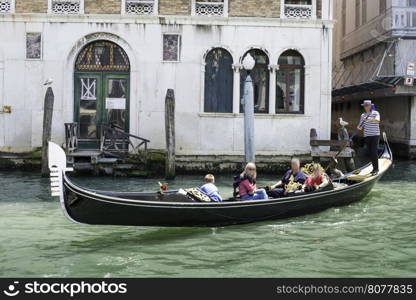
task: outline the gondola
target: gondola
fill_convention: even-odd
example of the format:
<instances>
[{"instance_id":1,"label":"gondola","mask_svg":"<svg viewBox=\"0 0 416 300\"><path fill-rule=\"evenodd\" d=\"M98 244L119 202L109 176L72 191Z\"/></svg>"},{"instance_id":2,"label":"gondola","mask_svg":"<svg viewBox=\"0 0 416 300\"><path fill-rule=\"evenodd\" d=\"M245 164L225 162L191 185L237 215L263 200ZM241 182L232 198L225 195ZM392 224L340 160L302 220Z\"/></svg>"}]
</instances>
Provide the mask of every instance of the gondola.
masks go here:
<instances>
[{"instance_id":1,"label":"gondola","mask_svg":"<svg viewBox=\"0 0 416 300\"><path fill-rule=\"evenodd\" d=\"M158 192L145 193L141 192L117 192L99 191L85 188L73 183L67 175L72 169L67 167L66 155L62 148L54 143L49 142L49 166L51 173L51 187L53 196L58 196L65 216L76 223L96 225L155 226L169 226L173 227L194 226L222 226L247 223L285 218L318 212L333 207L346 205L363 199L392 165L393 156L385 134L384 135L384 148L379 157L380 171L377 176L371 176L372 165L368 164L359 169L333 181L333 189L308 193L299 193L292 196L276 199L245 201L230 199L221 203L215 202L205 202L184 191L174 191L162 193Z\"/></svg>"}]
</instances>

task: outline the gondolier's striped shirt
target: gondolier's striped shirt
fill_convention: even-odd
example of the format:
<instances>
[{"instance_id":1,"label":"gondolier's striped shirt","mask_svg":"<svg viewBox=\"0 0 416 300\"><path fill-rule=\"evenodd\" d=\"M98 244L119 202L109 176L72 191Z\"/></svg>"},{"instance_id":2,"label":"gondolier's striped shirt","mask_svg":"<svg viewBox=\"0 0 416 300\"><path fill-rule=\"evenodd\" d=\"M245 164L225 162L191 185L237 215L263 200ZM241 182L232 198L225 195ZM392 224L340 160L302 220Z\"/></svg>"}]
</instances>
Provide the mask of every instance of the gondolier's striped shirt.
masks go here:
<instances>
[{"instance_id":1,"label":"gondolier's striped shirt","mask_svg":"<svg viewBox=\"0 0 416 300\"><path fill-rule=\"evenodd\" d=\"M370 113L364 113L361 115L360 122L359 126L363 128L365 137L372 136L379 136L380 134L380 130L379 123L371 122L371 120L376 120L380 121L380 116L379 112L374 110Z\"/></svg>"}]
</instances>

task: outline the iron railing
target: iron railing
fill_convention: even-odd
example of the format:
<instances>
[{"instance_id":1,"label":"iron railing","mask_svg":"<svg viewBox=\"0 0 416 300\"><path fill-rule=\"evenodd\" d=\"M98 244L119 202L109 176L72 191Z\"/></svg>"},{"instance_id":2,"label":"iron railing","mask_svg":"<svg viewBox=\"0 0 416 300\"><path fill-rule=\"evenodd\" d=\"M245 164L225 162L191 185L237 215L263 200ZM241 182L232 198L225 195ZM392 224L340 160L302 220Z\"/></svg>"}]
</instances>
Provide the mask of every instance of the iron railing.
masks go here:
<instances>
[{"instance_id":1,"label":"iron railing","mask_svg":"<svg viewBox=\"0 0 416 300\"><path fill-rule=\"evenodd\" d=\"M145 161L147 158L149 140L138 136L127 133L120 128L114 125L104 125L106 124L100 126L100 131L101 133L99 150L100 150L102 156L108 156L120 159L127 159L134 154L140 160ZM77 152L79 149L78 129L79 131L78 123L65 123L66 151L67 154L71 154Z\"/></svg>"},{"instance_id":2,"label":"iron railing","mask_svg":"<svg viewBox=\"0 0 416 300\"><path fill-rule=\"evenodd\" d=\"M65 127L66 147L66 153L68 154L76 152L78 149L78 124L76 123L65 123Z\"/></svg>"},{"instance_id":3,"label":"iron railing","mask_svg":"<svg viewBox=\"0 0 416 300\"><path fill-rule=\"evenodd\" d=\"M115 157L121 159L126 159L132 154L136 155L139 159L144 161L147 159L148 149L148 144L151 141L141 137L127 133L120 128L113 125L101 125L101 132L100 149L103 154L109 156Z\"/></svg>"}]
</instances>

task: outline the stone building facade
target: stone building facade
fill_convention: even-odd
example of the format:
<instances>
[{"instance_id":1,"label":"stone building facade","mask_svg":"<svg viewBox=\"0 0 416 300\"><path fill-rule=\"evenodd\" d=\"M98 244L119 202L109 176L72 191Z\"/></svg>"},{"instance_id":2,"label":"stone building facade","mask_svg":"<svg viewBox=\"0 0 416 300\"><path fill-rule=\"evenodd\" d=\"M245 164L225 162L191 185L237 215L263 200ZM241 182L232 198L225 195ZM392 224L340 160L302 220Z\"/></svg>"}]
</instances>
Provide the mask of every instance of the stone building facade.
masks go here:
<instances>
[{"instance_id":1,"label":"stone building facade","mask_svg":"<svg viewBox=\"0 0 416 300\"><path fill-rule=\"evenodd\" d=\"M333 107L332 132L336 133L340 116L350 122L350 131L354 130L357 125L362 109L360 104L363 99L373 99L382 118L381 127L387 134L396 156L401 156L407 158L416 158L416 88L413 83L414 76L411 71L410 76L407 69L416 63L416 21L416 1L410 0L358 0L354 1L344 0L335 0L334 5L334 17L337 21L334 31L333 94ZM406 78L411 78L411 84L406 85Z\"/></svg>"},{"instance_id":2,"label":"stone building facade","mask_svg":"<svg viewBox=\"0 0 416 300\"><path fill-rule=\"evenodd\" d=\"M53 141L65 144L64 123L77 122L79 139L85 142L85 147L93 147L100 134L99 127L106 122L115 122L126 131L151 140L150 148L165 149L164 114L164 100L167 89L173 88L176 96L176 114L177 154L187 156L242 155L244 150L242 93L241 87L247 75L242 66L242 59L249 54L256 59L256 67L252 72L255 88L255 139L257 154L269 156L304 154L309 153L309 128L317 128L323 140L330 136L332 36L332 9L330 0L207 0L0 0L0 110L5 106L11 106L11 113L0 113L0 152L21 152L30 151L41 145L44 87L45 80L52 77L55 102L53 121Z\"/></svg>"}]
</instances>

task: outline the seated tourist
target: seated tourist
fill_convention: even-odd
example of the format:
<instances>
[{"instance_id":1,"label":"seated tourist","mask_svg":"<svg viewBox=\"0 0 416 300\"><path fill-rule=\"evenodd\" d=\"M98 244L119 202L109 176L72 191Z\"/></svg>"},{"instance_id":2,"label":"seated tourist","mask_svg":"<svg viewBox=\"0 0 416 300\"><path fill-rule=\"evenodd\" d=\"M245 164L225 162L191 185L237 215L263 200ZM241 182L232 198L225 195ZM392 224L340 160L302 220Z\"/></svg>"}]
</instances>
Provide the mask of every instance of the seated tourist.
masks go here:
<instances>
[{"instance_id":1,"label":"seated tourist","mask_svg":"<svg viewBox=\"0 0 416 300\"><path fill-rule=\"evenodd\" d=\"M322 168L319 164L314 164L312 168L313 174L308 177L303 186L302 190L306 192L310 192L318 190L328 186L329 182L327 178L324 174L324 170Z\"/></svg>"},{"instance_id":2,"label":"seated tourist","mask_svg":"<svg viewBox=\"0 0 416 300\"><path fill-rule=\"evenodd\" d=\"M269 195L273 198L277 198L285 196L289 193L294 192L293 190L286 190L286 186L290 183L292 184L297 184L300 190L308 177L300 170L300 160L294 157L291 161L291 169L287 171L280 181L274 185L270 187Z\"/></svg>"},{"instance_id":3,"label":"seated tourist","mask_svg":"<svg viewBox=\"0 0 416 300\"><path fill-rule=\"evenodd\" d=\"M207 174L204 179L205 179L205 184L199 189L207 195L212 199L217 202L222 202L223 200L220 194L219 193L218 189L215 185L215 179L214 175L210 174Z\"/></svg>"},{"instance_id":4,"label":"seated tourist","mask_svg":"<svg viewBox=\"0 0 416 300\"><path fill-rule=\"evenodd\" d=\"M246 165L244 172L240 176L239 189L239 193L240 197L244 200L262 200L268 198L266 191L263 189L257 189L256 184L256 176L257 178L256 167L254 163L250 163Z\"/></svg>"}]
</instances>

